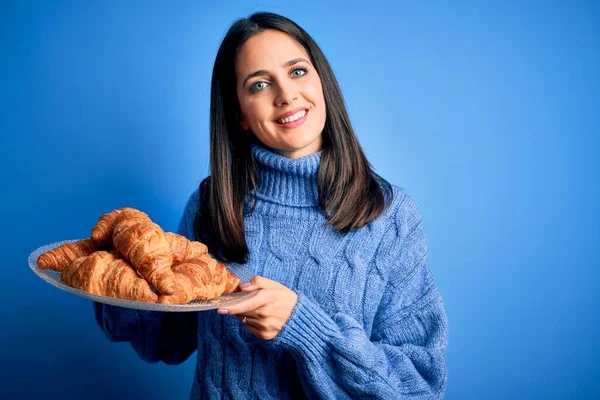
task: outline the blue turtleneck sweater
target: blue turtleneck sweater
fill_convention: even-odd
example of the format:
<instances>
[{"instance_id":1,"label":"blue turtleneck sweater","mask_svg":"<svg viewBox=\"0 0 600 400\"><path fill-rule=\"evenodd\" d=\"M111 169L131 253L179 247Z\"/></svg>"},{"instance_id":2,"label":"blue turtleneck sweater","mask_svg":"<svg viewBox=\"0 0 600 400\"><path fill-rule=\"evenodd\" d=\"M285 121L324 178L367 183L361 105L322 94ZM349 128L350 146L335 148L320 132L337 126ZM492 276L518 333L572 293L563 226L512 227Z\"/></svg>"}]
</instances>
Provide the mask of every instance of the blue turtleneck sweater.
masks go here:
<instances>
[{"instance_id":1,"label":"blue turtleneck sweater","mask_svg":"<svg viewBox=\"0 0 600 400\"><path fill-rule=\"evenodd\" d=\"M197 363L190 399L198 399L379 398L383 399L442 398L446 387L445 353L448 333L444 305L429 268L422 218L415 201L399 188L394 187L394 200L379 218L361 229L343 235L324 225L326 221L318 206L317 175L321 152L294 160L282 157L261 146L253 146L253 153L258 165L259 181L254 212L245 218L246 236L250 251L249 260L245 266L255 274L280 282L298 293L298 301L287 323L274 339L265 341L254 336L233 316L220 315L213 311L194 313L145 312L95 303L97 321L111 341L129 341L140 356L150 362L181 363L196 351ZM186 205L178 232L194 240L193 221L198 206L199 192L195 191Z\"/></svg>"}]
</instances>

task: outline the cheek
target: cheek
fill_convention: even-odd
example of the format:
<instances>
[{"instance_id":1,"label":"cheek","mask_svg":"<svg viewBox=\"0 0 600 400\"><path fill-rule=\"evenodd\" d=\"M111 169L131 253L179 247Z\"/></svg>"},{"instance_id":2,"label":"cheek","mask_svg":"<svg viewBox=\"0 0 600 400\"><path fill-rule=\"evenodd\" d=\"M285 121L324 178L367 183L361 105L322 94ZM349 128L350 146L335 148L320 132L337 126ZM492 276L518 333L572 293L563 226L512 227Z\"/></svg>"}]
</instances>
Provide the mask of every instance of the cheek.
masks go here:
<instances>
[{"instance_id":1,"label":"cheek","mask_svg":"<svg viewBox=\"0 0 600 400\"><path fill-rule=\"evenodd\" d=\"M326 107L324 97L321 86L317 86L312 94L312 96L313 102L317 108L317 112L319 116L321 121L318 122L323 124L326 117Z\"/></svg>"},{"instance_id":2,"label":"cheek","mask_svg":"<svg viewBox=\"0 0 600 400\"><path fill-rule=\"evenodd\" d=\"M264 111L264 107L260 107L260 102L254 101L246 101L240 103L240 107L242 112L242 114L250 125L253 125L260 122L263 118Z\"/></svg>"},{"instance_id":3,"label":"cheek","mask_svg":"<svg viewBox=\"0 0 600 400\"><path fill-rule=\"evenodd\" d=\"M310 94L309 94L313 103L321 108L321 112L325 113L325 104L323 92L320 80L318 78L315 83L310 86Z\"/></svg>"}]
</instances>

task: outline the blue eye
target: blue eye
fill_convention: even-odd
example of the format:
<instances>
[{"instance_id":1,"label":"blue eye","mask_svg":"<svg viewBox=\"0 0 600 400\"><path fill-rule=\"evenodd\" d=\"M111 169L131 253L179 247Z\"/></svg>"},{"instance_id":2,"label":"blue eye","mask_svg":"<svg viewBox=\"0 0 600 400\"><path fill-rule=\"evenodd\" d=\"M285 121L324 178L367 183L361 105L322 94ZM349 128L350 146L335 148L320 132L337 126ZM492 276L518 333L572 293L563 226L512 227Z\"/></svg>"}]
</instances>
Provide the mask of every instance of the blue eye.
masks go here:
<instances>
[{"instance_id":1,"label":"blue eye","mask_svg":"<svg viewBox=\"0 0 600 400\"><path fill-rule=\"evenodd\" d=\"M253 83L249 88L250 91L254 93L262 90L267 86L266 82L260 81Z\"/></svg>"},{"instance_id":2,"label":"blue eye","mask_svg":"<svg viewBox=\"0 0 600 400\"><path fill-rule=\"evenodd\" d=\"M297 68L292 71L292 76L295 77L299 77L305 75L307 72L307 70L303 68Z\"/></svg>"}]
</instances>

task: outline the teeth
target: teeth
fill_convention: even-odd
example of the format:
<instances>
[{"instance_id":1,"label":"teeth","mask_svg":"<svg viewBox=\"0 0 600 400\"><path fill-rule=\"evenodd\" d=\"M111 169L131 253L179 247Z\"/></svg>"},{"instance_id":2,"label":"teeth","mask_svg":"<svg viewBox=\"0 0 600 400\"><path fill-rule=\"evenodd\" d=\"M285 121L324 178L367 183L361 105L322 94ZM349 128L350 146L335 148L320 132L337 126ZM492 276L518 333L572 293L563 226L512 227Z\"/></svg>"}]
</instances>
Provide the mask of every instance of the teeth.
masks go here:
<instances>
[{"instance_id":1,"label":"teeth","mask_svg":"<svg viewBox=\"0 0 600 400\"><path fill-rule=\"evenodd\" d=\"M291 116L277 121L278 123L283 124L289 123L299 119L306 115L306 110L302 110L297 113Z\"/></svg>"}]
</instances>

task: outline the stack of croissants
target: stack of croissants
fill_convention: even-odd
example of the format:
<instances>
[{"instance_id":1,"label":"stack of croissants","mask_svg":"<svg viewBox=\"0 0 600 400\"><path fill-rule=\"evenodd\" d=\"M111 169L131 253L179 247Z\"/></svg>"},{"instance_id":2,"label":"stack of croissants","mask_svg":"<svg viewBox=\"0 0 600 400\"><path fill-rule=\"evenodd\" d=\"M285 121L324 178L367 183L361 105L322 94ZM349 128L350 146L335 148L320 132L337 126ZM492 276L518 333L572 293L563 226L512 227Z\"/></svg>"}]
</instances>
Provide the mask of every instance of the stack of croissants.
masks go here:
<instances>
[{"instance_id":1,"label":"stack of croissants","mask_svg":"<svg viewBox=\"0 0 600 400\"><path fill-rule=\"evenodd\" d=\"M102 215L92 230L89 238L65 243L40 255L37 261L39 268L60 272L61 280L71 287L98 295L128 300L166 304L185 304L195 300L209 300L227 293L239 291L240 279L228 271L225 266L211 257L206 246L202 242L192 241L179 234L164 231L149 218L147 214L137 209L126 207Z\"/></svg>"}]
</instances>

